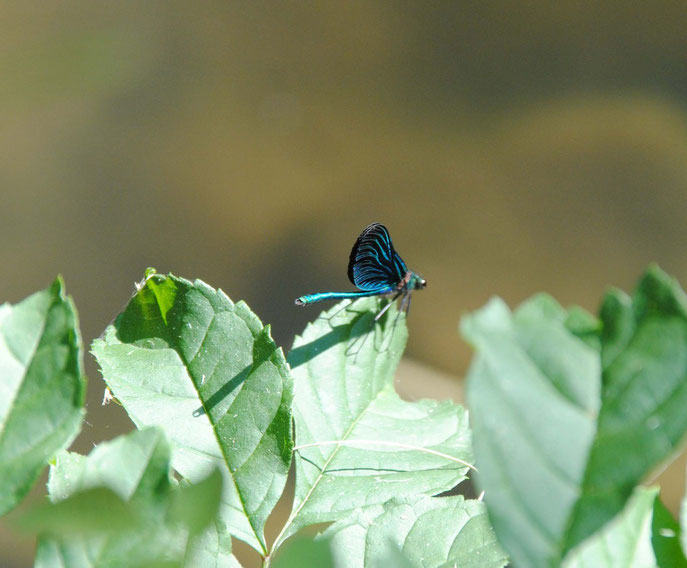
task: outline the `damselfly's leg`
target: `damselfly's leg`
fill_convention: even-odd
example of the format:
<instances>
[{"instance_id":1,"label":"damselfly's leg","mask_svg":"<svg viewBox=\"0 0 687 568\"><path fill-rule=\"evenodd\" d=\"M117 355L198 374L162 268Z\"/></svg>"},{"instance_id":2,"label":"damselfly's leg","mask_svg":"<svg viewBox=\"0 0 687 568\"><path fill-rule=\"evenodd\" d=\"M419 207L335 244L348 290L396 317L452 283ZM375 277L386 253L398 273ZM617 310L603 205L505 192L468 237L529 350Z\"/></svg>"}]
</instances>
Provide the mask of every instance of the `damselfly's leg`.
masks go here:
<instances>
[{"instance_id":1,"label":"damselfly's leg","mask_svg":"<svg viewBox=\"0 0 687 568\"><path fill-rule=\"evenodd\" d=\"M408 316L410 308L412 296L412 294L409 290L406 295L403 299L401 305L401 311L403 311L405 305L405 309L406 317Z\"/></svg>"},{"instance_id":2,"label":"damselfly's leg","mask_svg":"<svg viewBox=\"0 0 687 568\"><path fill-rule=\"evenodd\" d=\"M409 290L402 290L403 296L401 300L401 305L394 320L390 333L387 336L388 342L384 336L382 343L379 348L380 352L386 351L389 347L393 337L399 319L402 313L405 311L407 316L407 312L410 303L411 293Z\"/></svg>"},{"instance_id":3,"label":"damselfly's leg","mask_svg":"<svg viewBox=\"0 0 687 568\"><path fill-rule=\"evenodd\" d=\"M385 307L375 316L374 320L375 322L379 320L383 315L397 299L403 292L403 290L399 290L393 297Z\"/></svg>"},{"instance_id":4,"label":"damselfly's leg","mask_svg":"<svg viewBox=\"0 0 687 568\"><path fill-rule=\"evenodd\" d=\"M369 330L356 337L347 348L345 352L347 356L353 355L357 358L358 353L360 353L364 346L370 334L373 335L376 339L378 330L377 323L382 315L388 310L398 296L397 293L392 300L380 310L374 318L370 322ZM383 337L384 331L380 323L379 329ZM378 342L375 340L374 342L376 347Z\"/></svg>"},{"instance_id":5,"label":"damselfly's leg","mask_svg":"<svg viewBox=\"0 0 687 568\"><path fill-rule=\"evenodd\" d=\"M376 324L403 293L403 303L410 291L402 289L395 293L388 303L377 313L372 322L372 332L376 338L377 327ZM346 355L353 355L357 357L371 332L367 332L358 337L350 344L346 350ZM385 343L391 343L385 340L384 326L380 325L381 337L381 342L375 341L375 346L378 351L383 351L387 348L383 348ZM396 317L389 336L391 338L400 313Z\"/></svg>"},{"instance_id":6,"label":"damselfly's leg","mask_svg":"<svg viewBox=\"0 0 687 568\"><path fill-rule=\"evenodd\" d=\"M357 356L363 348L367 339L370 334L376 333L376 323L373 318L369 323L368 329L363 333L355 337L347 347L345 351L346 356L354 355L354 363L357 359Z\"/></svg>"}]
</instances>

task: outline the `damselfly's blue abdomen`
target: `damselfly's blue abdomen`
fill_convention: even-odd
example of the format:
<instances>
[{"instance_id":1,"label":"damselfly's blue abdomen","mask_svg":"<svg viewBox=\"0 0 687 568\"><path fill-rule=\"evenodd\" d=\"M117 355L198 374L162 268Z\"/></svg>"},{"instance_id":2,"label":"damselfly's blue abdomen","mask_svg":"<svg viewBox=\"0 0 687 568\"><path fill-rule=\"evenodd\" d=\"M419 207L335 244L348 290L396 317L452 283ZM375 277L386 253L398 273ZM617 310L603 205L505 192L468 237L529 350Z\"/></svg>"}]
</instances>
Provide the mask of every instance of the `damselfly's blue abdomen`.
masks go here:
<instances>
[{"instance_id":1,"label":"damselfly's blue abdomen","mask_svg":"<svg viewBox=\"0 0 687 568\"><path fill-rule=\"evenodd\" d=\"M375 292L366 292L363 291L359 292L332 292L318 293L301 296L294 301L298 305L305 305L325 300L348 299L352 299L377 295L379 295Z\"/></svg>"},{"instance_id":2,"label":"damselfly's blue abdomen","mask_svg":"<svg viewBox=\"0 0 687 568\"><path fill-rule=\"evenodd\" d=\"M403 260L394 249L388 230L381 223L373 223L364 229L351 250L348 268L348 279L360 290L353 292L327 292L304 295L295 300L296 305L305 305L325 300L346 299L356 299L362 297L388 295L395 299L402 295L402 307L409 307L411 291L426 287L426 280L407 268Z\"/></svg>"}]
</instances>

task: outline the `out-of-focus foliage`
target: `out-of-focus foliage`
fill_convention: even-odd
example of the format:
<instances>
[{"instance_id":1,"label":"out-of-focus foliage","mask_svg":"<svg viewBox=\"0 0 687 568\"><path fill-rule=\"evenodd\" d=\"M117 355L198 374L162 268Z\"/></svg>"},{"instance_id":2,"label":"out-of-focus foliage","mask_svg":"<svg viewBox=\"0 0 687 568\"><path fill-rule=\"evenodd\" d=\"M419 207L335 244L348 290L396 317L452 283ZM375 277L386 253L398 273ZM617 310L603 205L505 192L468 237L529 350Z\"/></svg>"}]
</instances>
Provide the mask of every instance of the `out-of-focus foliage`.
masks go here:
<instances>
[{"instance_id":1,"label":"out-of-focus foliage","mask_svg":"<svg viewBox=\"0 0 687 568\"><path fill-rule=\"evenodd\" d=\"M501 542L515 563L542 567L560 563L567 553L607 524L624 508L628 498L651 469L670 458L686 436L687 419L683 410L687 402L687 297L676 281L654 266L642 277L632 298L618 289L606 293L598 320L578 309L566 311L551 298L542 294L523 304L512 314L499 298L462 321L463 334L477 349L467 381L467 399L471 409L475 454L481 473L477 478L478 485L486 491L491 520ZM596 558L603 549L606 537L601 538L577 559ZM639 517L626 512L628 526L619 533L637 529L633 540L639 539ZM654 494L647 498L646 523L650 528ZM628 558L613 565L632 565ZM652 543L642 542L652 556Z\"/></svg>"},{"instance_id":2,"label":"out-of-focus foliage","mask_svg":"<svg viewBox=\"0 0 687 568\"><path fill-rule=\"evenodd\" d=\"M36 506L19 518L19 526L39 534L35 565L41 568L60 566L95 568L103 566L192 566L195 560L210 558L203 566L224 568L236 560L231 557L231 544L223 525L217 530L216 522L222 479L217 470L196 485L177 487L170 474L170 446L161 431L153 428L135 432L101 444L88 456L65 452L61 454L51 468L49 488L51 502Z\"/></svg>"},{"instance_id":3,"label":"out-of-focus foliage","mask_svg":"<svg viewBox=\"0 0 687 568\"><path fill-rule=\"evenodd\" d=\"M59 278L47 289L36 293L13 306L5 303L0 306L0 516L13 508L25 497L40 474L57 452L69 446L80 430L83 417L86 382L83 374L82 347L76 311L71 299L65 295L63 282Z\"/></svg>"}]
</instances>

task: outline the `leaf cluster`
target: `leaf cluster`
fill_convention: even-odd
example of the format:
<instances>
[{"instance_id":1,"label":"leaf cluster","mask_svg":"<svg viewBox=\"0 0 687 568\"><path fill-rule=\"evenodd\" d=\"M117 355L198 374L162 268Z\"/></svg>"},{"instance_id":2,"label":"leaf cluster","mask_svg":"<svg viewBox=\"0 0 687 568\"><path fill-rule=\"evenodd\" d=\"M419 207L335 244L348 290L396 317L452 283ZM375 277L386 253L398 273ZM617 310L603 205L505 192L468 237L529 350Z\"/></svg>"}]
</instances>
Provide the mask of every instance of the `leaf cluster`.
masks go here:
<instances>
[{"instance_id":1,"label":"leaf cluster","mask_svg":"<svg viewBox=\"0 0 687 568\"><path fill-rule=\"evenodd\" d=\"M82 427L85 386L77 314L60 281L14 306L0 305L0 465L0 515L18 505L49 462L48 502L12 513L12 526L38 535L36 566L240 566L232 551L232 539L242 540L256 551L265 567L314 566L503 567L511 560L516 566L685 566L685 532L660 501L657 488L640 486L653 469L675 454L687 428L687 299L677 283L655 267L649 268L632 297L616 289L606 293L598 318L578 308L564 309L547 295L537 295L513 312L498 298L463 319L460 330L476 351L466 382L470 413L452 401L403 401L394 390L393 377L407 341L406 317L392 308L375 322L382 300L370 298L335 306L306 327L286 356L249 306L202 282L148 272L127 305L91 348L110 393L125 409L138 430L97 446L87 457L66 450ZM265 537L265 525L285 489L290 470L296 479L291 511L275 539ZM473 478L485 499L468 499L459 493L466 479Z\"/></svg>"}]
</instances>

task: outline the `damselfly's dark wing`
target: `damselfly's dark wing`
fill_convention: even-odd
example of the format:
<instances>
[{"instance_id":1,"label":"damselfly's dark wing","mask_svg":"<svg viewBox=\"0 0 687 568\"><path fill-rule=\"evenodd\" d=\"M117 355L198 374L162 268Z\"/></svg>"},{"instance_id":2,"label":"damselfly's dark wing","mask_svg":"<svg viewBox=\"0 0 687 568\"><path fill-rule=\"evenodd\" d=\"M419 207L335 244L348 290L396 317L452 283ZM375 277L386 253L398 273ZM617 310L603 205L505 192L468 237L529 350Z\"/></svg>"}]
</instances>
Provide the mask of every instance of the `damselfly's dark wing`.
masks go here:
<instances>
[{"instance_id":1,"label":"damselfly's dark wing","mask_svg":"<svg viewBox=\"0 0 687 568\"><path fill-rule=\"evenodd\" d=\"M348 268L348 276L350 281L361 290L376 292L382 294L392 291L404 277L407 271L406 265L394 249L387 229L381 223L373 223L366 228L358 238L351 251Z\"/></svg>"}]
</instances>

